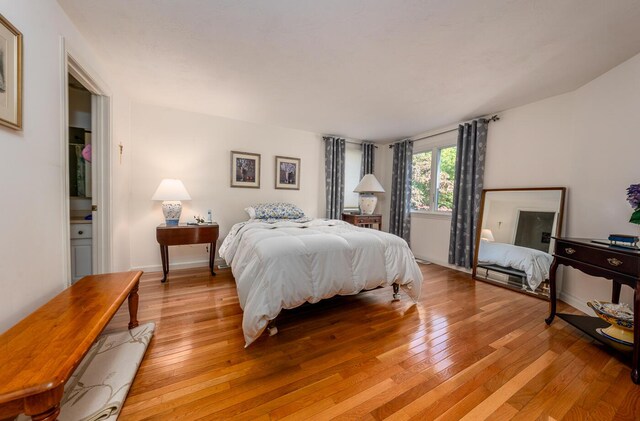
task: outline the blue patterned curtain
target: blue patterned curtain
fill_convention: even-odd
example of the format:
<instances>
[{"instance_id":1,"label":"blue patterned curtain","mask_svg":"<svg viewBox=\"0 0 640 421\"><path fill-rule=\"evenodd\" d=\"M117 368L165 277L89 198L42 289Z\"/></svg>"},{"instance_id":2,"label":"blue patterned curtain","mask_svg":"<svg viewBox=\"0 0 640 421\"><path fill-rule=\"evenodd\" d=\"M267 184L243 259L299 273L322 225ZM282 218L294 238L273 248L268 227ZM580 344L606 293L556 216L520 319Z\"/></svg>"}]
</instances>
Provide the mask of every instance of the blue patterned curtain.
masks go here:
<instances>
[{"instance_id":1,"label":"blue patterned curtain","mask_svg":"<svg viewBox=\"0 0 640 421\"><path fill-rule=\"evenodd\" d=\"M404 239L410 244L411 183L412 177L413 141L407 140L393 144L393 166L391 196L390 219L390 232Z\"/></svg>"},{"instance_id":2,"label":"blue patterned curtain","mask_svg":"<svg viewBox=\"0 0 640 421\"><path fill-rule=\"evenodd\" d=\"M345 139L341 138L324 136L325 146L325 165L326 199L326 217L330 219L341 219L341 215L344 205L345 159Z\"/></svg>"},{"instance_id":3,"label":"blue patterned curtain","mask_svg":"<svg viewBox=\"0 0 640 421\"><path fill-rule=\"evenodd\" d=\"M361 169L360 180L367 174L373 174L374 170L375 144L368 142L362 142L362 154Z\"/></svg>"},{"instance_id":4,"label":"blue patterned curtain","mask_svg":"<svg viewBox=\"0 0 640 421\"><path fill-rule=\"evenodd\" d=\"M459 126L458 133L456 168L454 187L453 205L448 262L468 269L472 266L473 260L477 225L483 182L488 125L488 120L480 119Z\"/></svg>"}]
</instances>

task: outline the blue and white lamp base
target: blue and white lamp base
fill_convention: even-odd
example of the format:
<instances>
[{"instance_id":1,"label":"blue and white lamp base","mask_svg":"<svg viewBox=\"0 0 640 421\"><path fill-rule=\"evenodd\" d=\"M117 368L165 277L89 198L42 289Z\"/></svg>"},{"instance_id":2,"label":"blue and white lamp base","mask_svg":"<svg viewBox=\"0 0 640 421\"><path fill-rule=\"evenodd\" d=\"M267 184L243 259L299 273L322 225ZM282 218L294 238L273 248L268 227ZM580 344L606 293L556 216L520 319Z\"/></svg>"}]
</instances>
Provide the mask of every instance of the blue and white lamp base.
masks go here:
<instances>
[{"instance_id":1,"label":"blue and white lamp base","mask_svg":"<svg viewBox=\"0 0 640 421\"><path fill-rule=\"evenodd\" d=\"M165 222L167 226L176 226L178 225L182 209L181 201L163 201L162 206L163 214L165 218Z\"/></svg>"},{"instance_id":2,"label":"blue and white lamp base","mask_svg":"<svg viewBox=\"0 0 640 421\"><path fill-rule=\"evenodd\" d=\"M373 215L377 202L377 197L371 193L370 195L360 194L359 199L359 205L361 214L368 215Z\"/></svg>"}]
</instances>

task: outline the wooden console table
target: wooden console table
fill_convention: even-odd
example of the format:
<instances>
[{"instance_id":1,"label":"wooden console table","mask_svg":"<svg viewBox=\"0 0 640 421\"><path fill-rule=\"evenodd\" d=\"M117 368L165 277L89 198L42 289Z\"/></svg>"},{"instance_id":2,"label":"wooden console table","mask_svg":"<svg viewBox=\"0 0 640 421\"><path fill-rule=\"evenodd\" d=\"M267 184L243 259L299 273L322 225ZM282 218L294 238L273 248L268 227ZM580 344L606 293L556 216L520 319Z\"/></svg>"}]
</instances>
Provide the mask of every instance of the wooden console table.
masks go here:
<instances>
[{"instance_id":1,"label":"wooden console table","mask_svg":"<svg viewBox=\"0 0 640 421\"><path fill-rule=\"evenodd\" d=\"M162 224L157 227L156 234L157 240L160 245L160 249L163 271L163 276L162 283L166 282L169 269L169 263L168 246L196 244L209 244L209 266L212 277L216 275L213 269L214 263L216 244L219 233L219 228L217 223L202 225L192 225L182 224L175 226L166 226L166 224Z\"/></svg>"},{"instance_id":2,"label":"wooden console table","mask_svg":"<svg viewBox=\"0 0 640 421\"><path fill-rule=\"evenodd\" d=\"M382 230L382 215L378 214L364 215L366 214L360 214L342 213L342 220L349 223L357 226L369 228L373 228L373 225L376 225L378 230Z\"/></svg>"},{"instance_id":3,"label":"wooden console table","mask_svg":"<svg viewBox=\"0 0 640 421\"><path fill-rule=\"evenodd\" d=\"M60 402L63 396L64 385L123 302L128 298L130 320L129 329L138 326L137 316L139 279L143 272L125 272L109 274L88 276L81 279L0 336L0 420L24 413L36 421L54 421L60 412Z\"/></svg>"},{"instance_id":4,"label":"wooden console table","mask_svg":"<svg viewBox=\"0 0 640 421\"><path fill-rule=\"evenodd\" d=\"M627 350L624 348L630 348L612 341L596 332L596 328L607 328L609 324L596 317L557 313L561 318L590 336L608 346L624 353L632 353L632 362L631 379L636 384L640 384L640 257L640 251L626 248L596 243L589 239L556 238L554 257L550 270L550 316L545 320L547 324L551 324L556 314L556 272L560 264L573 267L587 274L612 280L612 303L619 303L620 293L622 284L627 285L634 289L634 345L632 349Z\"/></svg>"}]
</instances>

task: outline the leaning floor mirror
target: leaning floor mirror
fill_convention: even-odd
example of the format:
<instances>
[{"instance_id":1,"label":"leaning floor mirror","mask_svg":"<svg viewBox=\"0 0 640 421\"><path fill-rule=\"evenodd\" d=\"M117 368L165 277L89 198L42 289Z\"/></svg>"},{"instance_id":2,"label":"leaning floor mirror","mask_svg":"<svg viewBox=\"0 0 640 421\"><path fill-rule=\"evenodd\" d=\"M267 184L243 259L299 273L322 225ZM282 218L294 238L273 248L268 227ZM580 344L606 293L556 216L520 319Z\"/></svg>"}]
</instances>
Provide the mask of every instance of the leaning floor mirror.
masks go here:
<instances>
[{"instance_id":1,"label":"leaning floor mirror","mask_svg":"<svg viewBox=\"0 0 640 421\"><path fill-rule=\"evenodd\" d=\"M479 221L478 225L473 270L474 279L483 281L538 297L549 299L549 285L548 278L552 257L554 237L561 236L566 189L561 187L547 188L488 189L483 190Z\"/></svg>"}]
</instances>

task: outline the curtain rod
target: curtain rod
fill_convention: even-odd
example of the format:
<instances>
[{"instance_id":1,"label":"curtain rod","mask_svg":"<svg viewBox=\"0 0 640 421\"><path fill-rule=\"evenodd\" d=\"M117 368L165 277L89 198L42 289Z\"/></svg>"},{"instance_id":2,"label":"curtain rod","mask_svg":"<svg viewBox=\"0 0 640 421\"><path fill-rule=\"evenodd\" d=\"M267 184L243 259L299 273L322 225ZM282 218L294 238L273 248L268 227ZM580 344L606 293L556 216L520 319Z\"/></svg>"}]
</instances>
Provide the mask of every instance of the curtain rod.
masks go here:
<instances>
[{"instance_id":1,"label":"curtain rod","mask_svg":"<svg viewBox=\"0 0 640 421\"><path fill-rule=\"evenodd\" d=\"M348 143L361 145L365 142L359 142L350 140L346 140L345 138L345 143ZM374 145L374 148L378 148L378 146Z\"/></svg>"},{"instance_id":2,"label":"curtain rod","mask_svg":"<svg viewBox=\"0 0 640 421\"><path fill-rule=\"evenodd\" d=\"M416 139L412 139L410 140L417 141L427 139L458 130L457 126L456 128L451 129L425 136ZM500 120L500 118L498 115L494 115L487 119L487 123L494 122ZM392 143L389 147L390 148L394 147ZM461 124L465 124L463 123L458 123ZM396 143L398 142L393 142Z\"/></svg>"}]
</instances>

